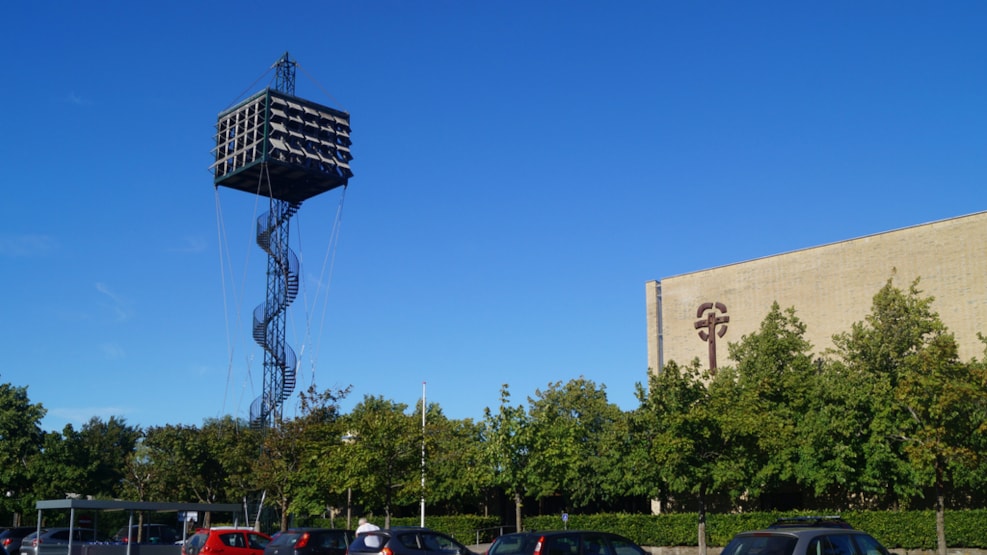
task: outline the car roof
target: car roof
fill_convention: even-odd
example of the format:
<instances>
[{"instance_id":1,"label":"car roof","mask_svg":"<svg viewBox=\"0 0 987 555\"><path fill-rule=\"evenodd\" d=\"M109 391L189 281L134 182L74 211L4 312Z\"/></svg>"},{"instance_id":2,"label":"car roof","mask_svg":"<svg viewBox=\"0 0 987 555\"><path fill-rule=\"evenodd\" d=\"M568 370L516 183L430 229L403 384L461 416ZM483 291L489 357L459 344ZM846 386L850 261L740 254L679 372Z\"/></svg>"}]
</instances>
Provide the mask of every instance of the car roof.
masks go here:
<instances>
[{"instance_id":1,"label":"car roof","mask_svg":"<svg viewBox=\"0 0 987 555\"><path fill-rule=\"evenodd\" d=\"M498 539L502 537L521 537L542 536L589 533L600 534L611 536L618 536L618 534L602 531L578 529L571 530L548 530L540 531L536 530L521 532L515 532L501 535Z\"/></svg>"},{"instance_id":2,"label":"car roof","mask_svg":"<svg viewBox=\"0 0 987 555\"><path fill-rule=\"evenodd\" d=\"M794 527L772 528L748 531L737 534L737 536L749 537L754 536L781 536L798 537L822 535L835 533L861 535L869 535L862 531L853 528L837 527L828 527L824 526L816 527L807 526L805 527Z\"/></svg>"},{"instance_id":3,"label":"car roof","mask_svg":"<svg viewBox=\"0 0 987 555\"><path fill-rule=\"evenodd\" d=\"M786 528L831 528L852 529L854 528L839 515L810 515L806 516L780 517L768 527L769 529Z\"/></svg>"}]
</instances>

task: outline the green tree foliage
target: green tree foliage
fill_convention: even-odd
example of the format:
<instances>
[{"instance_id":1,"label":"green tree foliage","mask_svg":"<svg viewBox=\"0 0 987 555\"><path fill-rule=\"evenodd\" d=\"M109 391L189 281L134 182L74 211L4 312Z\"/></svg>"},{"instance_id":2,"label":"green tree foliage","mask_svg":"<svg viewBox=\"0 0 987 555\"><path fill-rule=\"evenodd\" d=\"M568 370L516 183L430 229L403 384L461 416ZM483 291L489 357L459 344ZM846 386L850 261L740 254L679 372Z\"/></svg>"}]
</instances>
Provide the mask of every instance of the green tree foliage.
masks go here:
<instances>
[{"instance_id":1,"label":"green tree foliage","mask_svg":"<svg viewBox=\"0 0 987 555\"><path fill-rule=\"evenodd\" d=\"M943 331L943 326L931 308L932 299L920 297L916 281L906 293L894 287L891 279L874 297L871 313L863 321L854 323L850 331L834 337L837 358L846 366L846 373L862 388L855 393L868 401L858 407L862 412L857 416L868 425L863 443L864 464L857 488L873 498L875 505L890 507L907 506L908 500L921 494L921 478L905 454L903 441L890 441L911 427L911 417L900 403L895 402L896 390L907 371L908 358L920 350L926 338Z\"/></svg>"},{"instance_id":2,"label":"green tree foliage","mask_svg":"<svg viewBox=\"0 0 987 555\"><path fill-rule=\"evenodd\" d=\"M261 450L262 434L244 419L236 419L230 416L205 420L198 432L202 453L200 473L201 484L198 488L217 502L238 502L254 491L253 466Z\"/></svg>"},{"instance_id":3,"label":"green tree foliage","mask_svg":"<svg viewBox=\"0 0 987 555\"><path fill-rule=\"evenodd\" d=\"M792 488L802 478L799 465L801 459L799 433L803 419L807 412L815 370L811 355L811 345L804 339L805 325L796 315L793 307L783 310L775 302L755 333L743 336L739 342L729 344L729 358L736 362L735 375L736 398L724 407L725 411L719 414L725 435L736 438L745 437L749 440L746 455L754 458L750 461L752 472L747 484L748 494L755 495L785 487Z\"/></svg>"},{"instance_id":4,"label":"green tree foliage","mask_svg":"<svg viewBox=\"0 0 987 555\"><path fill-rule=\"evenodd\" d=\"M425 483L427 503L444 514L474 514L482 507L490 475L484 461L482 446L482 427L470 419L450 420L443 413L439 405L430 403L426 414L425 435Z\"/></svg>"},{"instance_id":5,"label":"green tree foliage","mask_svg":"<svg viewBox=\"0 0 987 555\"><path fill-rule=\"evenodd\" d=\"M333 506L342 505L338 473L343 431L338 402L348 393L348 389L319 391L313 384L307 391L300 393L300 415L293 419L280 421L278 426L263 432L263 448L253 467L256 488L266 491L269 499L274 499L281 515L281 530L287 530L290 515L307 516L322 515Z\"/></svg>"},{"instance_id":6,"label":"green tree foliage","mask_svg":"<svg viewBox=\"0 0 987 555\"><path fill-rule=\"evenodd\" d=\"M922 296L916 279L905 292L897 288L889 281L875 296L871 313L864 321L854 324L851 332L837 338L840 354L848 367L867 376L870 387L864 394L870 393L874 408L871 416L870 434L864 447L867 454L863 486L898 505L921 495L923 487L932 486L935 492L937 546L940 555L946 554L945 519L945 493L955 474L977 466L983 442L985 407L987 403L987 376L981 363L960 363L955 339L932 309L933 297Z\"/></svg>"},{"instance_id":7,"label":"green tree foliage","mask_svg":"<svg viewBox=\"0 0 987 555\"><path fill-rule=\"evenodd\" d=\"M485 408L482 434L486 463L492 475L492 484L508 493L513 499L515 507L515 524L517 530L522 530L522 504L526 491L531 450L529 435L530 419L523 405L511 405L509 386L504 384L501 389L499 410L494 414L489 408Z\"/></svg>"},{"instance_id":8,"label":"green tree foliage","mask_svg":"<svg viewBox=\"0 0 987 555\"><path fill-rule=\"evenodd\" d=\"M255 486L266 493L265 498L277 507L281 515L280 531L287 529L289 511L299 487L303 485L303 475L302 468L304 452L303 437L306 424L300 419L276 422L275 426L263 432L262 449L254 467Z\"/></svg>"},{"instance_id":9,"label":"green tree foliage","mask_svg":"<svg viewBox=\"0 0 987 555\"><path fill-rule=\"evenodd\" d=\"M142 444L142 463L151 468L149 480L144 486L148 501L183 500L204 503L217 502L221 490L208 480L210 473L211 455L203 443L199 429L193 426L181 425L165 425L146 429ZM129 487L133 490L139 485L132 481Z\"/></svg>"},{"instance_id":10,"label":"green tree foliage","mask_svg":"<svg viewBox=\"0 0 987 555\"><path fill-rule=\"evenodd\" d=\"M619 463L623 456L622 448L627 444L617 439L626 428L621 411L616 405L608 402L605 388L581 377L567 382L554 382L545 390L536 390L534 398L530 399L530 420L528 425L530 446L529 467L530 493L540 497L562 494L566 506L575 509L585 507L592 503L610 501L624 494L625 485Z\"/></svg>"},{"instance_id":11,"label":"green tree foliage","mask_svg":"<svg viewBox=\"0 0 987 555\"><path fill-rule=\"evenodd\" d=\"M354 408L344 421L347 437L351 438L346 450L345 484L352 489L354 497L361 505L371 510L382 509L385 514L385 526L389 525L393 505L412 505L420 496L420 469L421 437L420 416L406 414L407 405L396 403L378 396L365 396L362 402Z\"/></svg>"},{"instance_id":12,"label":"green tree foliage","mask_svg":"<svg viewBox=\"0 0 987 555\"><path fill-rule=\"evenodd\" d=\"M0 384L0 443L3 447L0 451L0 482L5 490L0 493L0 507L19 516L23 511L32 509L35 497L31 472L32 460L40 455L45 436L41 427L41 421L47 412L40 403L31 403L28 397L26 387L17 387L8 383Z\"/></svg>"},{"instance_id":13,"label":"green tree foliage","mask_svg":"<svg viewBox=\"0 0 987 555\"><path fill-rule=\"evenodd\" d=\"M62 432L45 432L41 454L32 458L29 465L33 488L33 498L38 499L47 499L64 498L69 494L81 491L80 486L83 482L83 465L77 442L66 441L64 437L73 437L78 434L70 424L64 427Z\"/></svg>"},{"instance_id":14,"label":"green tree foliage","mask_svg":"<svg viewBox=\"0 0 987 555\"><path fill-rule=\"evenodd\" d=\"M729 419L736 393L736 375L729 369L721 370L714 378L700 368L696 359L689 367L681 367L673 361L666 364L661 374L650 376L648 395L641 395L642 405L638 413L636 430L641 436L640 445L645 447L651 462L642 468L647 476L655 476L663 486L661 493L694 495L699 505L697 532L700 549L704 554L706 547L706 509L709 496L720 492L737 497L743 492L747 472L743 455L744 437L731 436L723 428L723 418Z\"/></svg>"},{"instance_id":15,"label":"green tree foliage","mask_svg":"<svg viewBox=\"0 0 987 555\"><path fill-rule=\"evenodd\" d=\"M134 453L137 441L142 432L137 428L126 424L124 419L111 416L106 422L96 417L91 418L80 430L77 436L66 436L65 441L78 441L78 446L73 450L80 454L77 461L83 468L83 480L77 493L93 496L99 498L115 498L120 496L123 486L127 461Z\"/></svg>"},{"instance_id":16,"label":"green tree foliage","mask_svg":"<svg viewBox=\"0 0 987 555\"><path fill-rule=\"evenodd\" d=\"M804 413L796 431L797 452L796 473L799 482L806 491L812 493L823 506L845 507L847 500L858 496L866 463L865 443L869 435L869 422L873 401L861 393L869 390L869 382L866 375L851 371L843 364L819 358L815 361L816 375L807 380L809 385Z\"/></svg>"}]
</instances>

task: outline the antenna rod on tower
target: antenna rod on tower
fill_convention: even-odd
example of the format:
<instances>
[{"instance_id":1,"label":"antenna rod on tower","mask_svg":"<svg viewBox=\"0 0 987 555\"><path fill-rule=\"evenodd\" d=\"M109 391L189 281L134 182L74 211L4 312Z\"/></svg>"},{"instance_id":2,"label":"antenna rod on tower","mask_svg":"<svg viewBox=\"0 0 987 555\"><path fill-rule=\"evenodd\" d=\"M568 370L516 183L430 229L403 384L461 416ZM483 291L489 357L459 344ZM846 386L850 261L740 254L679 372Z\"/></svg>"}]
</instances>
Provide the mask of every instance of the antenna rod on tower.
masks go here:
<instances>
[{"instance_id":1,"label":"antenna rod on tower","mask_svg":"<svg viewBox=\"0 0 987 555\"><path fill-rule=\"evenodd\" d=\"M296 62L290 59L287 50L275 65L276 73L276 83L275 87L277 91L285 93L295 97L295 78Z\"/></svg>"}]
</instances>

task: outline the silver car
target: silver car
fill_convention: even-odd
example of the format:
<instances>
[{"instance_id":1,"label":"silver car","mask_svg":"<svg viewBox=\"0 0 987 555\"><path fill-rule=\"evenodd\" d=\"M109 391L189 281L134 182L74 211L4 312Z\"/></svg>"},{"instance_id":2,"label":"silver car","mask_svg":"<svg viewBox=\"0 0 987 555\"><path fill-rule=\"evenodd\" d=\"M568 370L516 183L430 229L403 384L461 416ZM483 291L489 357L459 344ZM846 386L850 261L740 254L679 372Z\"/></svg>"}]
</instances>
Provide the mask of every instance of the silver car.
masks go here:
<instances>
[{"instance_id":1,"label":"silver car","mask_svg":"<svg viewBox=\"0 0 987 555\"><path fill-rule=\"evenodd\" d=\"M42 528L40 536L35 531L24 538L20 547L19 555L60 555L66 553L66 548L69 544L70 528ZM88 543L98 543L106 540L98 535L94 530L76 528L71 530L71 545L80 545Z\"/></svg>"},{"instance_id":2,"label":"silver car","mask_svg":"<svg viewBox=\"0 0 987 555\"><path fill-rule=\"evenodd\" d=\"M875 539L865 532L853 529L839 522L818 524L794 524L776 525L764 530L745 532L736 535L723 550L721 555L890 555L889 551Z\"/></svg>"}]
</instances>

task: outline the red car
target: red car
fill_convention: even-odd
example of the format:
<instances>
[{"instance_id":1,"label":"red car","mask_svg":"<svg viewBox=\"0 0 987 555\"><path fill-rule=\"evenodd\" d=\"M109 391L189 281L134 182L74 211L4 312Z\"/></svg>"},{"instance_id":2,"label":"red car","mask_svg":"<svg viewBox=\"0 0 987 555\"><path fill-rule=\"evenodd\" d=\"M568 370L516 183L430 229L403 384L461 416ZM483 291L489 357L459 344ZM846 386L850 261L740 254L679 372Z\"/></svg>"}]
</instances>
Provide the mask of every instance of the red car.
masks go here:
<instances>
[{"instance_id":1,"label":"red car","mask_svg":"<svg viewBox=\"0 0 987 555\"><path fill-rule=\"evenodd\" d=\"M237 527L215 527L198 531L184 542L181 549L182 555L263 555L264 549L271 540L271 536L255 531L251 528Z\"/></svg>"}]
</instances>

